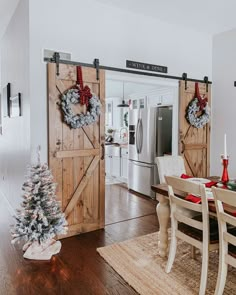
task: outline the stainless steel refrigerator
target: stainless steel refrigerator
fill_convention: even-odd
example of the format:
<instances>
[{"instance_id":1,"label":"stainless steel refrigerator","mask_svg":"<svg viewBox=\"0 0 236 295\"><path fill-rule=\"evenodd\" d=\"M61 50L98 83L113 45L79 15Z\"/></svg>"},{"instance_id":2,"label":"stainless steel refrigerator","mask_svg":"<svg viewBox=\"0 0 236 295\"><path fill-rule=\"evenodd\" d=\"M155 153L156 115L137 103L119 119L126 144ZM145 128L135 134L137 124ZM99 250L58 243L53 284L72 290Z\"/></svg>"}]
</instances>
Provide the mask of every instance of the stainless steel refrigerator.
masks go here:
<instances>
[{"instance_id":1,"label":"stainless steel refrigerator","mask_svg":"<svg viewBox=\"0 0 236 295\"><path fill-rule=\"evenodd\" d=\"M128 188L132 190L153 198L155 198L155 194L151 191L151 185L159 182L156 164L155 163L155 157L164 155L165 154L171 154L172 150L172 106L161 106L148 108L146 104L136 103L136 108L129 110L129 152L128 175Z\"/></svg>"}]
</instances>

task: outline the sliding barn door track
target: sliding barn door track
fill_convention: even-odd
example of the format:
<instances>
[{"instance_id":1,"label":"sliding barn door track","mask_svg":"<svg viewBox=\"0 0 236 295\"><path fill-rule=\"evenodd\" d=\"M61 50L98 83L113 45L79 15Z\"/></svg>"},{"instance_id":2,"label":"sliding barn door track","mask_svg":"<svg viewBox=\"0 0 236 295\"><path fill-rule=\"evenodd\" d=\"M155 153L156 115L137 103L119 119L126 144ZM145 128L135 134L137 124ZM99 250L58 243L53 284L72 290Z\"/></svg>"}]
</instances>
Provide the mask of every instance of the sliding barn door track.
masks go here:
<instances>
[{"instance_id":1,"label":"sliding barn door track","mask_svg":"<svg viewBox=\"0 0 236 295\"><path fill-rule=\"evenodd\" d=\"M182 76L165 75L161 74L132 70L121 68L112 67L100 65L99 60L100 59L95 58L92 64L66 60L62 60L61 61L59 52L55 52L52 58L44 58L44 61L50 63L56 63L56 74L59 75L60 73L60 64L67 64L72 65L89 67L96 68L97 74L97 80L99 80L99 69L107 70L110 71L121 72L131 74L147 76L154 77L170 79L177 80L184 80L185 82L185 89L187 89L187 81L199 82L206 83L206 87L208 88L208 84L212 84L212 82L208 80L208 78L206 75L202 80L190 78L188 78L187 73L183 73Z\"/></svg>"}]
</instances>

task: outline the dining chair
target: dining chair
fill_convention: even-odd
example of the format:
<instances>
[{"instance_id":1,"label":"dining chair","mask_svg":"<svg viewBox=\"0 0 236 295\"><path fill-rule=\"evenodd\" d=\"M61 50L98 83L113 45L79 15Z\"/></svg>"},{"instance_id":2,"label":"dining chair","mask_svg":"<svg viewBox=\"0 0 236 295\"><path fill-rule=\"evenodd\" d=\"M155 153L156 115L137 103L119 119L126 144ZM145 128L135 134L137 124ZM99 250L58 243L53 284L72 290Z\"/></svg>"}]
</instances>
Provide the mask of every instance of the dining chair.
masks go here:
<instances>
[{"instance_id":1,"label":"dining chair","mask_svg":"<svg viewBox=\"0 0 236 295\"><path fill-rule=\"evenodd\" d=\"M199 294L204 295L206 289L208 269L209 251L216 250L219 248L218 239L218 230L217 221L210 218L209 217L208 203L205 186L200 183L196 183L176 177L170 176L166 176L165 178L168 185L168 192L170 201L171 215L171 239L168 260L165 271L170 272L175 258L177 245L177 239L180 239L199 249L202 254L202 263L200 285ZM191 194L201 196L201 203L198 204L190 202L175 195L174 191L180 191L186 193L186 195ZM199 215L192 217L186 216L182 211L180 214L177 208L185 208L197 212Z\"/></svg>"},{"instance_id":2,"label":"dining chair","mask_svg":"<svg viewBox=\"0 0 236 295\"><path fill-rule=\"evenodd\" d=\"M158 170L160 184L165 183L166 183L165 176L175 176L179 177L183 174L186 174L186 168L185 170L184 160L182 156L171 156L167 155L169 156L164 156L156 157L155 161L156 161L157 166ZM194 211L188 210L184 208L178 209L181 212L185 211L185 215L189 215L187 216L192 217L196 215ZM192 246L191 249L191 256L194 260L196 256L195 254L196 250L194 246Z\"/></svg>"},{"instance_id":3,"label":"dining chair","mask_svg":"<svg viewBox=\"0 0 236 295\"><path fill-rule=\"evenodd\" d=\"M236 207L236 192L224 189L216 188L212 188L215 203L216 207L219 231L220 250L219 253L219 265L217 282L215 291L215 295L219 295L223 294L224 289L226 281L228 269L228 264L236 268L236 217L231 215L226 212L224 207L231 206Z\"/></svg>"},{"instance_id":4,"label":"dining chair","mask_svg":"<svg viewBox=\"0 0 236 295\"><path fill-rule=\"evenodd\" d=\"M160 183L166 183L165 178L165 176L176 176L180 177L182 174L186 174L186 168L185 170L184 160L182 156L162 156L160 157L156 157L156 159L155 160L157 165Z\"/></svg>"}]
</instances>

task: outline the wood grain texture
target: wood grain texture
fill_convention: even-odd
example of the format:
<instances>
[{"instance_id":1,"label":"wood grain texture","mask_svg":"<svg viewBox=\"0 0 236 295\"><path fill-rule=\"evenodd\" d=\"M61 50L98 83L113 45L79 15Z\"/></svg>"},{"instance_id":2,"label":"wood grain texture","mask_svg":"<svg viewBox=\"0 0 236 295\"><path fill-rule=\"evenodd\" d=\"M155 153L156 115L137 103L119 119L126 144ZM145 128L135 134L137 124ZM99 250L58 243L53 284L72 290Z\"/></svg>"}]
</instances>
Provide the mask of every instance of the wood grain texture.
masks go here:
<instances>
[{"instance_id":1,"label":"wood grain texture","mask_svg":"<svg viewBox=\"0 0 236 295\"><path fill-rule=\"evenodd\" d=\"M104 70L100 70L100 81L101 85L100 90L101 110L100 121L99 131L101 140L100 143L100 156L101 162L100 160L99 180L100 184L99 193L101 197L100 196L99 203L99 208L100 208L99 212L100 228L103 228L105 223L105 161L103 153L103 149L102 146L104 146L105 142L105 72Z\"/></svg>"},{"instance_id":2,"label":"wood grain texture","mask_svg":"<svg viewBox=\"0 0 236 295\"><path fill-rule=\"evenodd\" d=\"M185 82L180 80L179 95L179 153L184 157L185 161L186 170L187 174L192 175L196 177L205 177L209 176L210 166L210 122L202 128L196 128L190 125L185 118L186 114L186 109L191 100L194 98L195 90L195 82L187 82L187 89L185 89ZM208 85L208 93L206 90L206 84L202 83L198 83L201 96L207 97L208 99L209 107L211 104L211 85Z\"/></svg>"},{"instance_id":3,"label":"wood grain texture","mask_svg":"<svg viewBox=\"0 0 236 295\"><path fill-rule=\"evenodd\" d=\"M93 68L88 68L82 67L83 82L90 87L92 93L96 95L101 101L101 114L99 120L93 124L77 129L73 129L63 122L63 115L60 107L61 95L76 84L76 66L70 65L60 65L60 75L56 76L55 64L48 64L48 95L49 99L48 108L48 116L49 126L48 130L49 146L49 164L55 179L58 184L58 197L62 204L62 208L66 215L69 229L68 236L81 232L93 230L104 227L105 171L102 156L102 145L105 139L104 132L105 124L104 119L105 75L104 71L100 71L100 80L97 80L96 70ZM78 104L71 106L74 113L86 112L86 107Z\"/></svg>"},{"instance_id":4,"label":"wood grain texture","mask_svg":"<svg viewBox=\"0 0 236 295\"><path fill-rule=\"evenodd\" d=\"M58 151L62 150L62 135L61 114L59 104L60 102L58 89L56 87L56 64L48 64L47 68L48 72L48 141L49 145L48 152L49 152L48 159L49 166L55 179L57 183L57 195L59 200L63 201L63 195L62 190L63 192L62 182L63 178L62 163L62 159L56 159L53 154Z\"/></svg>"},{"instance_id":5,"label":"wood grain texture","mask_svg":"<svg viewBox=\"0 0 236 295\"><path fill-rule=\"evenodd\" d=\"M55 157L58 158L68 158L79 157L92 156L90 155L95 156L100 155L100 150L98 149L90 149L92 150L87 149L85 150L68 150L64 151L56 152Z\"/></svg>"},{"instance_id":6,"label":"wood grain texture","mask_svg":"<svg viewBox=\"0 0 236 295\"><path fill-rule=\"evenodd\" d=\"M97 166L99 162L99 157L97 156L95 156L89 167L85 173L80 183L74 193L73 196L67 206L64 212L67 217L69 214L79 200L80 197L83 191L87 185L90 179L93 174L93 172Z\"/></svg>"}]
</instances>

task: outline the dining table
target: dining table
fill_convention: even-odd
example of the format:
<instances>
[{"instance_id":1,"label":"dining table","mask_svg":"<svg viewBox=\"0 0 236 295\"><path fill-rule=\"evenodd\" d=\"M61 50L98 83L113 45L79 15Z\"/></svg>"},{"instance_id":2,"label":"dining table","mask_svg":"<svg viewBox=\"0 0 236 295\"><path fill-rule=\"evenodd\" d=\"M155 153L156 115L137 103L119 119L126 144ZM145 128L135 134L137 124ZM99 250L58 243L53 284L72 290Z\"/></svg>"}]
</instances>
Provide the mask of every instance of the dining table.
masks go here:
<instances>
[{"instance_id":1,"label":"dining table","mask_svg":"<svg viewBox=\"0 0 236 295\"><path fill-rule=\"evenodd\" d=\"M168 185L165 183L161 184L155 184L151 186L152 190L155 192L158 203L156 209L158 219L159 223L159 234L158 249L160 257L164 257L167 255L168 245L168 229L170 225L170 208L168 190ZM208 204L209 210L209 215L212 216L217 217L216 212L216 208L214 200L209 200ZM227 213L234 216L236 212L236 208L225 204L224 208ZM183 199L187 196L181 191L174 190L175 195ZM219 180L219 177L215 176L210 177L206 177L211 181L215 181Z\"/></svg>"}]
</instances>

